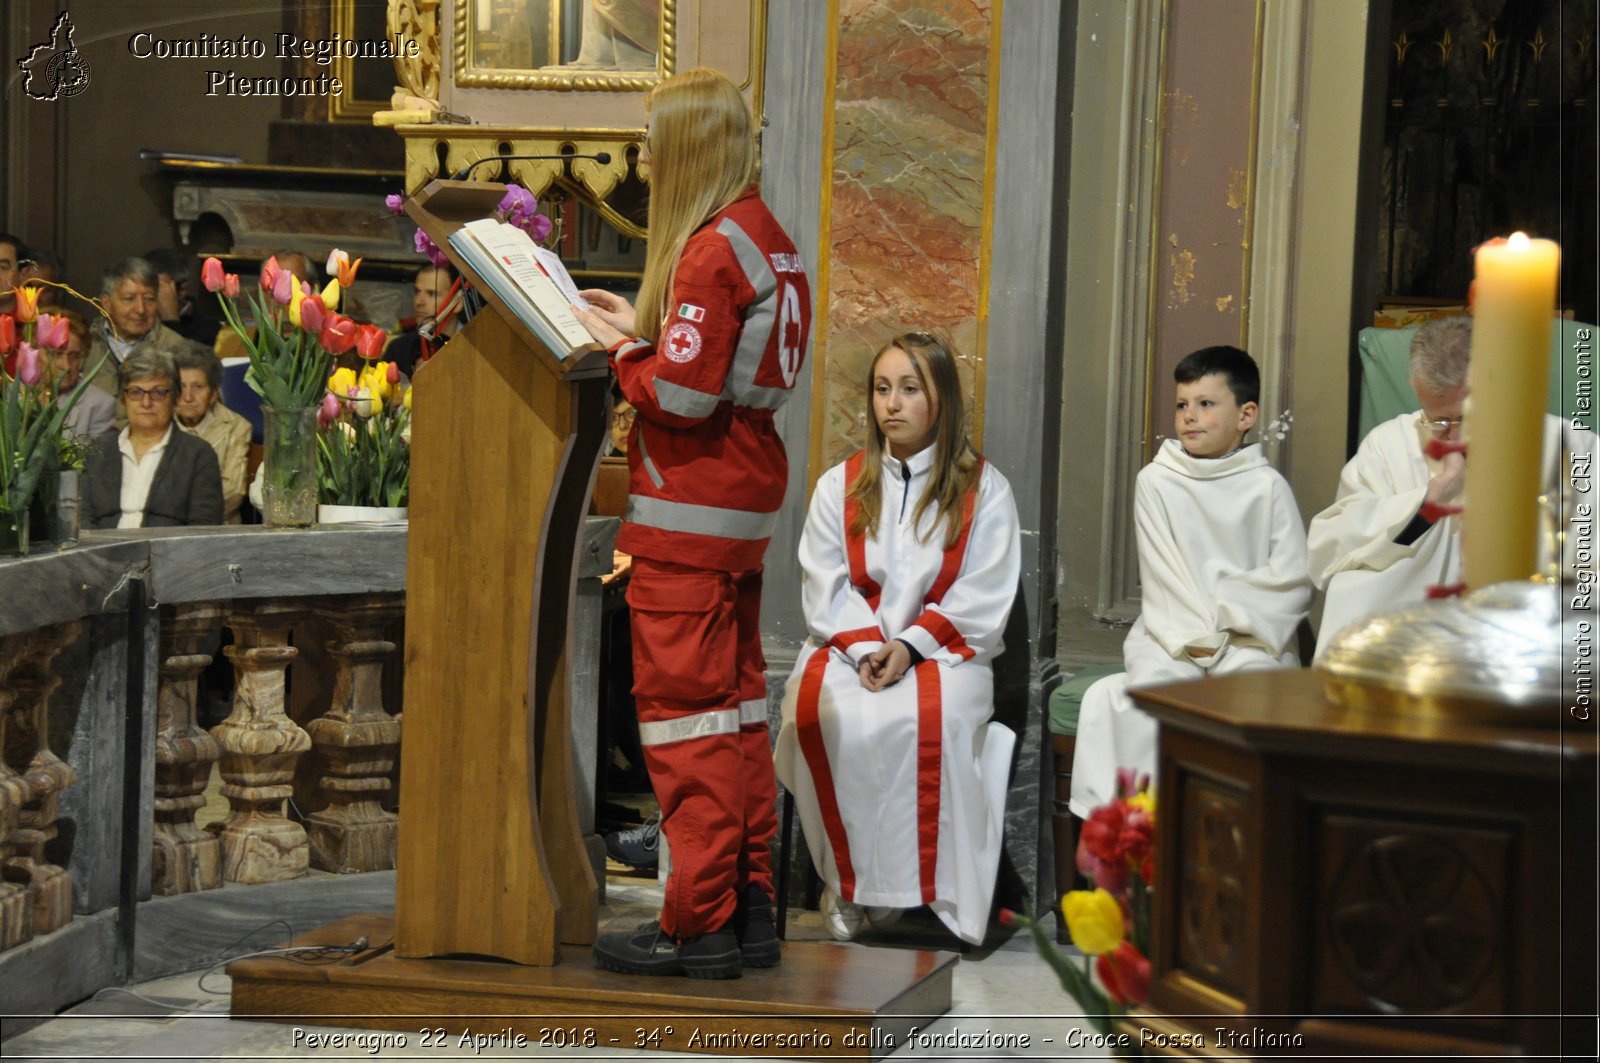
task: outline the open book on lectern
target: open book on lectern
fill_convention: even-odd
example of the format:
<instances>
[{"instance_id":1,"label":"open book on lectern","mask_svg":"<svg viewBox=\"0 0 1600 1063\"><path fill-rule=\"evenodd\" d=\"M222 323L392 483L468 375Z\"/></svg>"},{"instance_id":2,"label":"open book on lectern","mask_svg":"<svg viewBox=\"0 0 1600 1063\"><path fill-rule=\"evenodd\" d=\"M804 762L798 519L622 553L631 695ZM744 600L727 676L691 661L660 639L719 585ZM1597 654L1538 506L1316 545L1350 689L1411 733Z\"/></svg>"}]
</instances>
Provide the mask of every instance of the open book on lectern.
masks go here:
<instances>
[{"instance_id":1,"label":"open book on lectern","mask_svg":"<svg viewBox=\"0 0 1600 1063\"><path fill-rule=\"evenodd\" d=\"M449 243L480 277L557 358L566 359L576 350L594 343L592 337L572 313L572 306L587 307L557 254L535 244L528 233L513 225L488 218L466 223L449 236Z\"/></svg>"}]
</instances>

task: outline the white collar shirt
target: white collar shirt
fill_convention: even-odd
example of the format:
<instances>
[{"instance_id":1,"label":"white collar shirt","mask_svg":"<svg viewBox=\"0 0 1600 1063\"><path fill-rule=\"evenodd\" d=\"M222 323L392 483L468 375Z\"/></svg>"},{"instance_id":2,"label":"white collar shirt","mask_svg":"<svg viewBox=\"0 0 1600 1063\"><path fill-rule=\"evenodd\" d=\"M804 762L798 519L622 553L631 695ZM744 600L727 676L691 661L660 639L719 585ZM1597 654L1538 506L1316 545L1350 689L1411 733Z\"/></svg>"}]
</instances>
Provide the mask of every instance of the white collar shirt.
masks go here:
<instances>
[{"instance_id":1,"label":"white collar shirt","mask_svg":"<svg viewBox=\"0 0 1600 1063\"><path fill-rule=\"evenodd\" d=\"M142 528L148 494L166 447L172 437L173 427L170 423L167 434L158 442L149 448L141 458L135 457L129 428L124 427L118 435L118 446L122 456L122 471L120 501L121 514L117 528Z\"/></svg>"}]
</instances>

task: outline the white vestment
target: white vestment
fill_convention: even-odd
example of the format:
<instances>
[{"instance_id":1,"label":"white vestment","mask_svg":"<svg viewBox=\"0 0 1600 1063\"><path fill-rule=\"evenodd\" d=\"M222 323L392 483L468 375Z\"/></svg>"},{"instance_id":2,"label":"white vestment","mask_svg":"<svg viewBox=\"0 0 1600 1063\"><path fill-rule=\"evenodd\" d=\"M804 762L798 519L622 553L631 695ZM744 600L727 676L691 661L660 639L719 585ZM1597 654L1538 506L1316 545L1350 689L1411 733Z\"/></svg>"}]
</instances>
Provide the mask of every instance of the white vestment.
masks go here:
<instances>
[{"instance_id":1,"label":"white vestment","mask_svg":"<svg viewBox=\"0 0 1600 1063\"><path fill-rule=\"evenodd\" d=\"M774 757L779 778L794 796L817 872L842 899L864 905L907 909L926 904L963 941L980 942L987 924L1000 851L1006 765L984 757L986 743L1011 740L1006 728L987 726L993 711L993 661L1020 577L1020 528L1009 483L991 464L984 463L964 540L946 550L943 524L932 527L932 506L914 530L911 516L928 482L933 446L904 462L884 457L879 530L867 540L847 535L847 463L828 470L817 483L800 543L803 605L810 634L787 685ZM905 641L924 657L900 682L871 693L861 683L858 662L893 638Z\"/></svg>"},{"instance_id":2,"label":"white vestment","mask_svg":"<svg viewBox=\"0 0 1600 1063\"><path fill-rule=\"evenodd\" d=\"M1295 631L1308 612L1311 590L1306 573L1306 537L1291 489L1254 443L1217 460L1190 457L1176 439L1167 439L1138 477L1134 502L1141 583L1141 613L1124 642L1125 672L1100 679L1084 693L1077 730L1070 807L1080 819L1113 798L1118 767L1154 774L1157 724L1128 698L1128 689L1223 674L1295 666Z\"/></svg>"},{"instance_id":3,"label":"white vestment","mask_svg":"<svg viewBox=\"0 0 1600 1063\"><path fill-rule=\"evenodd\" d=\"M1316 586L1326 592L1316 651L1318 658L1340 632L1359 619L1424 600L1429 585L1449 586L1460 581L1460 517L1444 517L1407 546L1393 541L1419 514L1429 481L1441 468L1440 462L1425 455L1423 448L1432 435L1419 424L1419 414L1408 411L1372 428L1343 470L1334 503L1313 518L1308 531L1309 575ZM1542 484L1556 486L1566 465L1559 460L1564 448L1574 453L1590 450L1593 440L1580 441L1570 432L1564 440L1562 419L1546 415Z\"/></svg>"}]
</instances>

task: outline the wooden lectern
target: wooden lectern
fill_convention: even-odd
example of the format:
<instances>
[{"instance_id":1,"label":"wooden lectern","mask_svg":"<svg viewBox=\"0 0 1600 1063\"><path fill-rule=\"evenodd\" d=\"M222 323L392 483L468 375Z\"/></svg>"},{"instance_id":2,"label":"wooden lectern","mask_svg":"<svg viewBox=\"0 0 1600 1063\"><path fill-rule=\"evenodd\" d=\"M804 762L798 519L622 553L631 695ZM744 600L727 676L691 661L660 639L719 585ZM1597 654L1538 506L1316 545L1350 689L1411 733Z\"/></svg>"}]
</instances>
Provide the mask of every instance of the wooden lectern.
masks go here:
<instances>
[{"instance_id":1,"label":"wooden lectern","mask_svg":"<svg viewBox=\"0 0 1600 1063\"><path fill-rule=\"evenodd\" d=\"M568 694L568 642L578 547L606 424L607 365L603 349L594 344L563 358L548 349L449 246L448 237L464 223L490 216L505 192L500 184L434 181L408 203L407 211L488 304L416 379L409 539L405 705L395 947L401 957L474 954L545 966L558 962L560 943L592 945L597 933L597 883L578 828Z\"/></svg>"}]
</instances>

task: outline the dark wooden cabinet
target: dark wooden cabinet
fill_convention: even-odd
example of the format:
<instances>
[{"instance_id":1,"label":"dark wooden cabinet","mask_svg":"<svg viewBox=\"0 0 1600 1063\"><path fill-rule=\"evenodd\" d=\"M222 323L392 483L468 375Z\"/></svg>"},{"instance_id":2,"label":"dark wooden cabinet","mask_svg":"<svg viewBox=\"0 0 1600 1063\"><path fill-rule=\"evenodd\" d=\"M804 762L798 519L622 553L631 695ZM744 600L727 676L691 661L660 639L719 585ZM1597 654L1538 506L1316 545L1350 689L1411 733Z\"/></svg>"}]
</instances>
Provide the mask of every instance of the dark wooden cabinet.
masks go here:
<instances>
[{"instance_id":1,"label":"dark wooden cabinet","mask_svg":"<svg viewBox=\"0 0 1600 1063\"><path fill-rule=\"evenodd\" d=\"M1149 1013L1132 1017L1130 1031L1203 1034L1205 1050L1240 1055L1594 1053L1596 1001L1596 735L1593 724L1570 720L1539 728L1497 727L1343 709L1326 701L1319 672L1298 670L1213 679L1140 691L1133 696L1161 722L1157 890Z\"/></svg>"}]
</instances>

